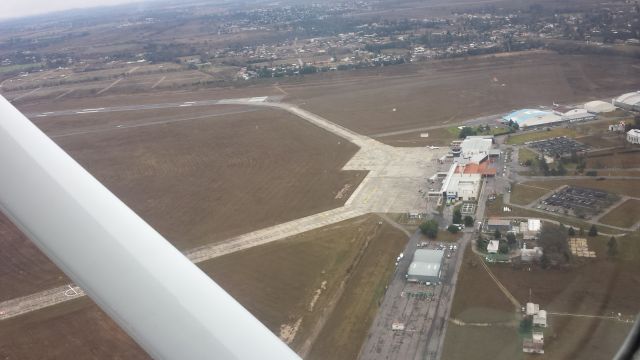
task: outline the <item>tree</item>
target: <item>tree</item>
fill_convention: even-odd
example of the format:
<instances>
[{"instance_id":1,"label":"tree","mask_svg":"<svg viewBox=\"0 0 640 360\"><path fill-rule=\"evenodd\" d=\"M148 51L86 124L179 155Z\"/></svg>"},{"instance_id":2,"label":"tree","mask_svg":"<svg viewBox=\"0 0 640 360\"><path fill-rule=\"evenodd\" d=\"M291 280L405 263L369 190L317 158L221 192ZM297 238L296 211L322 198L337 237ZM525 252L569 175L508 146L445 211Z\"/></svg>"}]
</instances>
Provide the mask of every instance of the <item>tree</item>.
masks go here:
<instances>
[{"instance_id":1,"label":"tree","mask_svg":"<svg viewBox=\"0 0 640 360\"><path fill-rule=\"evenodd\" d=\"M512 247L517 243L515 234L511 232L507 233L506 237L508 245Z\"/></svg>"},{"instance_id":2,"label":"tree","mask_svg":"<svg viewBox=\"0 0 640 360\"><path fill-rule=\"evenodd\" d=\"M437 221L433 220L428 220L421 224L420 227L421 232L428 237L433 239L437 237L438 229L438 225Z\"/></svg>"},{"instance_id":3,"label":"tree","mask_svg":"<svg viewBox=\"0 0 640 360\"><path fill-rule=\"evenodd\" d=\"M571 258L571 253L569 248L567 230L560 228L560 226L544 222L540 232L538 243L543 249L543 264L544 266L564 264L568 262Z\"/></svg>"},{"instance_id":4,"label":"tree","mask_svg":"<svg viewBox=\"0 0 640 360\"><path fill-rule=\"evenodd\" d=\"M477 131L473 128L467 126L462 128L459 134L459 138L462 139L466 138L467 136L471 136L476 135Z\"/></svg>"},{"instance_id":5,"label":"tree","mask_svg":"<svg viewBox=\"0 0 640 360\"><path fill-rule=\"evenodd\" d=\"M486 252L487 252L487 248L489 243L489 240L485 239L481 234L478 237L477 242L477 246L481 251Z\"/></svg>"},{"instance_id":6,"label":"tree","mask_svg":"<svg viewBox=\"0 0 640 360\"><path fill-rule=\"evenodd\" d=\"M464 225L467 227L473 226L474 224L474 220L472 216L466 215L464 218Z\"/></svg>"},{"instance_id":7,"label":"tree","mask_svg":"<svg viewBox=\"0 0 640 360\"><path fill-rule=\"evenodd\" d=\"M616 256L618 252L618 247L617 240L616 238L612 236L609 240L607 244L608 251L608 255L611 257Z\"/></svg>"},{"instance_id":8,"label":"tree","mask_svg":"<svg viewBox=\"0 0 640 360\"><path fill-rule=\"evenodd\" d=\"M507 243L502 241L499 244L498 252L501 254L507 254L509 251L509 247Z\"/></svg>"},{"instance_id":9,"label":"tree","mask_svg":"<svg viewBox=\"0 0 640 360\"><path fill-rule=\"evenodd\" d=\"M576 233L573 227L569 227L568 231L568 235L571 236L575 236L576 234Z\"/></svg>"},{"instance_id":10,"label":"tree","mask_svg":"<svg viewBox=\"0 0 640 360\"><path fill-rule=\"evenodd\" d=\"M462 215L460 210L459 209L455 209L453 213L452 222L455 224L461 224L462 222Z\"/></svg>"},{"instance_id":11,"label":"tree","mask_svg":"<svg viewBox=\"0 0 640 360\"><path fill-rule=\"evenodd\" d=\"M501 237L501 233L497 228L494 233L494 238L496 239L500 239Z\"/></svg>"},{"instance_id":12,"label":"tree","mask_svg":"<svg viewBox=\"0 0 640 360\"><path fill-rule=\"evenodd\" d=\"M447 229L450 233L454 234L458 232L459 230L458 226L452 224L450 225L449 225Z\"/></svg>"},{"instance_id":13,"label":"tree","mask_svg":"<svg viewBox=\"0 0 640 360\"><path fill-rule=\"evenodd\" d=\"M598 235L598 231L596 226L594 223L589 230L588 235L588 236L593 237Z\"/></svg>"}]
</instances>

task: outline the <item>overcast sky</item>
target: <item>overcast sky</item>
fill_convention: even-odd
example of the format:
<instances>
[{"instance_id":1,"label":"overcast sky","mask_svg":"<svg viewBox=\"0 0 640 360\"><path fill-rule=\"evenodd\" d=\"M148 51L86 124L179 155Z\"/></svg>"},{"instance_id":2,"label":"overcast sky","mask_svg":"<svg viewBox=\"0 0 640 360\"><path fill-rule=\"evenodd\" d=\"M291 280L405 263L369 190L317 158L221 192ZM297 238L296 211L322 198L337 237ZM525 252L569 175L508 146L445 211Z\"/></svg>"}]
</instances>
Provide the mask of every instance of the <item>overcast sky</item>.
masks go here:
<instances>
[{"instance_id":1,"label":"overcast sky","mask_svg":"<svg viewBox=\"0 0 640 360\"><path fill-rule=\"evenodd\" d=\"M0 18L14 18L51 12L55 11L79 8L85 8L106 5L112 5L135 2L133 0L0 0Z\"/></svg>"}]
</instances>

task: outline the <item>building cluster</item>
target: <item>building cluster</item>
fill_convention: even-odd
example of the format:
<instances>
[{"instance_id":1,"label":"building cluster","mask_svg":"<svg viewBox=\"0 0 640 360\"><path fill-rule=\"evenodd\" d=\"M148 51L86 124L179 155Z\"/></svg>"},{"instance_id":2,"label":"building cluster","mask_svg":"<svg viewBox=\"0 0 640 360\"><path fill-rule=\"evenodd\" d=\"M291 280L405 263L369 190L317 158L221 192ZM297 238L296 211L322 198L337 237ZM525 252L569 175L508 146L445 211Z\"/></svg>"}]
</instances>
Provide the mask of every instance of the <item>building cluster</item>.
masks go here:
<instances>
[{"instance_id":1,"label":"building cluster","mask_svg":"<svg viewBox=\"0 0 640 360\"><path fill-rule=\"evenodd\" d=\"M500 150L495 148L493 142L493 136L467 136L464 140L458 141L454 141L451 145L451 150L449 156L454 158L448 172L436 174L443 178L442 184L439 190L431 190L428 195L438 196L442 196L445 201L449 203L460 201L476 201L478 198L482 178L487 177L495 176L497 171L491 162L491 158L500 156Z\"/></svg>"},{"instance_id":2,"label":"building cluster","mask_svg":"<svg viewBox=\"0 0 640 360\"><path fill-rule=\"evenodd\" d=\"M547 313L545 310L541 310L539 304L528 302L525 308L525 319L531 322L531 333L525 335L523 342L523 353L544 354L544 335L542 330L547 327Z\"/></svg>"},{"instance_id":3,"label":"building cluster","mask_svg":"<svg viewBox=\"0 0 640 360\"><path fill-rule=\"evenodd\" d=\"M537 240L541 229L542 223L540 219L528 219L524 221L494 218L491 218L486 221L484 231L490 234L498 231L502 234L512 234L521 239L522 246L520 249L520 259L524 262L530 262L539 261L543 255L543 248L536 245ZM500 240L496 239L490 240L487 246L487 253L491 254L495 254L499 252Z\"/></svg>"}]
</instances>

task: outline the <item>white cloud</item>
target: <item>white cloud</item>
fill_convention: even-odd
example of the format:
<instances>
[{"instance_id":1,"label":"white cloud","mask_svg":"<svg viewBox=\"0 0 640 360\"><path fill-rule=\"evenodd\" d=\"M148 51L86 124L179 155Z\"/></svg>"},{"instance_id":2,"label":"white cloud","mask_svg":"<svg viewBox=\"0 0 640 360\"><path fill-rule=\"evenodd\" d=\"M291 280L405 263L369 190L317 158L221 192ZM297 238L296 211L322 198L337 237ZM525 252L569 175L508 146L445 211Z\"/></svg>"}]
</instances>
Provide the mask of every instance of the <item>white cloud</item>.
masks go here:
<instances>
[{"instance_id":1,"label":"white cloud","mask_svg":"<svg viewBox=\"0 0 640 360\"><path fill-rule=\"evenodd\" d=\"M50 12L78 8L87 8L106 5L114 5L134 2L134 0L0 0L0 18L14 18L32 15L42 14Z\"/></svg>"}]
</instances>

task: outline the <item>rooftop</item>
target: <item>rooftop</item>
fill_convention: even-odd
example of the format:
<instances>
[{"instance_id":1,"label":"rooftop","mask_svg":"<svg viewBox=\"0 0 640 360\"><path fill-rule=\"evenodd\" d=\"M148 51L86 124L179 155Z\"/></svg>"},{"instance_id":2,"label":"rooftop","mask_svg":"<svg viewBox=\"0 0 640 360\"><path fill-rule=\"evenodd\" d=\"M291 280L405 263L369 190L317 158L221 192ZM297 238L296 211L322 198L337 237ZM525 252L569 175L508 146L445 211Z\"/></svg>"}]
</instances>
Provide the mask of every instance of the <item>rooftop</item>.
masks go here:
<instances>
[{"instance_id":1,"label":"rooftop","mask_svg":"<svg viewBox=\"0 0 640 360\"><path fill-rule=\"evenodd\" d=\"M439 276L441 263L444 256L444 250L417 249L415 253L412 262L409 267L408 275L421 276L428 276L435 277Z\"/></svg>"}]
</instances>

